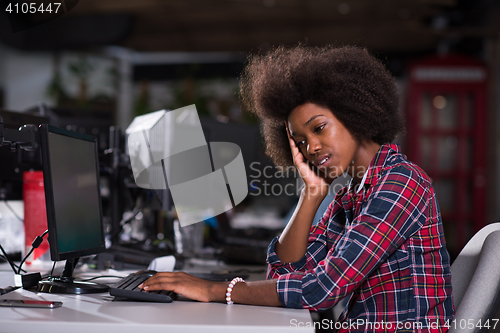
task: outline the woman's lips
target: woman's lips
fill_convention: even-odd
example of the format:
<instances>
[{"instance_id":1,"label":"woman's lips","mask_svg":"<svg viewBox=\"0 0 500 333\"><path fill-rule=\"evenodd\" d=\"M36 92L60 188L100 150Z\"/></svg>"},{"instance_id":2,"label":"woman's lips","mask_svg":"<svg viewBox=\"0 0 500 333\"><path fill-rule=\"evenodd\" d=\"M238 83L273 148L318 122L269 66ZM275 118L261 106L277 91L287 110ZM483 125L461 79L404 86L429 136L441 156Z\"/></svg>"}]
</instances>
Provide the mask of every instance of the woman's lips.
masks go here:
<instances>
[{"instance_id":1,"label":"woman's lips","mask_svg":"<svg viewBox=\"0 0 500 333\"><path fill-rule=\"evenodd\" d=\"M323 155L315 159L313 164L317 167L323 167L327 165L330 160L330 155Z\"/></svg>"}]
</instances>

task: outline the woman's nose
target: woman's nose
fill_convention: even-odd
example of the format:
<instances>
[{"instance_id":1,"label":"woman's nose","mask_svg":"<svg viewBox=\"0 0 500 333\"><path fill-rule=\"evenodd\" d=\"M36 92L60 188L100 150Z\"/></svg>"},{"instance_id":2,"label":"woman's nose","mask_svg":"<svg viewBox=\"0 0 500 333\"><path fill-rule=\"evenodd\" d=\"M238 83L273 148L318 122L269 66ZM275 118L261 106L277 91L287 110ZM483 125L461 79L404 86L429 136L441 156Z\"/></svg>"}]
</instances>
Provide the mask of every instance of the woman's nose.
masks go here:
<instances>
[{"instance_id":1,"label":"woman's nose","mask_svg":"<svg viewBox=\"0 0 500 333\"><path fill-rule=\"evenodd\" d=\"M321 148L321 145L318 139L312 139L308 141L307 147L307 151L309 155L313 155L317 153Z\"/></svg>"}]
</instances>

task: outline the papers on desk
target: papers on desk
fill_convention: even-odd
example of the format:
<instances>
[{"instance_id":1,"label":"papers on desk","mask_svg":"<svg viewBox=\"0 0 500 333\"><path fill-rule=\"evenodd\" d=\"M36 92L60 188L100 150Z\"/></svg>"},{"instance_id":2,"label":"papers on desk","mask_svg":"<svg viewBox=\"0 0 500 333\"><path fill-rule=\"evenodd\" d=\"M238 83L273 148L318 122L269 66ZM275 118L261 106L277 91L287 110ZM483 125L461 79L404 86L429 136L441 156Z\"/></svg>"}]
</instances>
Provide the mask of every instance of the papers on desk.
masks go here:
<instances>
[{"instance_id":1,"label":"papers on desk","mask_svg":"<svg viewBox=\"0 0 500 333\"><path fill-rule=\"evenodd\" d=\"M154 270L160 272L171 272L173 271L175 266L176 260L174 256L163 256L165 257L160 257L153 260L151 262L148 267L148 270Z\"/></svg>"}]
</instances>

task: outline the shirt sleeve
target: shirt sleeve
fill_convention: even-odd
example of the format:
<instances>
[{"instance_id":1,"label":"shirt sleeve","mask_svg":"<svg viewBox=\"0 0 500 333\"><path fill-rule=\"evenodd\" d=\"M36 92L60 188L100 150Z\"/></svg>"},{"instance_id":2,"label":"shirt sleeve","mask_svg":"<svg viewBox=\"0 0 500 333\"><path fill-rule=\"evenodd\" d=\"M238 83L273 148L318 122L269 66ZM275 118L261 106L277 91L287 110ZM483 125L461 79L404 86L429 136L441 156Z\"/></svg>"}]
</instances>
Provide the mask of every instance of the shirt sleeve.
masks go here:
<instances>
[{"instance_id":1,"label":"shirt sleeve","mask_svg":"<svg viewBox=\"0 0 500 333\"><path fill-rule=\"evenodd\" d=\"M338 241L336 246L331 248L324 259L315 267L302 271L279 275L277 279L277 289L280 300L284 306L295 308L305 308L313 310L320 310L330 308L343 298L354 290L383 262L412 235L420 229L425 222L426 216L425 212L431 199L427 182L412 170L403 166L398 166L387 171L375 184L358 216L353 219L352 223L346 225L345 232Z\"/></svg>"},{"instance_id":2,"label":"shirt sleeve","mask_svg":"<svg viewBox=\"0 0 500 333\"><path fill-rule=\"evenodd\" d=\"M331 248L334 241L340 234L343 227L332 228L332 219L334 221L336 212L342 211L341 198L346 189L341 189L323 215L321 221L316 225L311 227L306 253L301 259L293 263L282 263L274 250L279 237L275 237L271 242L268 248L267 260L268 266L267 279L271 279L276 278L283 274L294 272L301 272L315 268L326 256L327 252Z\"/></svg>"}]
</instances>

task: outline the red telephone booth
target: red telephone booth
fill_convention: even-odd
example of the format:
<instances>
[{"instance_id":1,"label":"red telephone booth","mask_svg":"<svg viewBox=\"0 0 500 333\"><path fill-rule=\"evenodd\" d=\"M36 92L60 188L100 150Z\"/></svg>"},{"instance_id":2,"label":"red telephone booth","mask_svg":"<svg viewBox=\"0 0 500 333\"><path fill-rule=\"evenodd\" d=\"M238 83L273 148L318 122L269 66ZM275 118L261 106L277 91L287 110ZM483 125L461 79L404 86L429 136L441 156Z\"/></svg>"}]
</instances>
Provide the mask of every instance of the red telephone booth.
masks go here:
<instances>
[{"instance_id":1,"label":"red telephone booth","mask_svg":"<svg viewBox=\"0 0 500 333\"><path fill-rule=\"evenodd\" d=\"M485 66L477 60L466 56L452 56L440 57L436 56L419 61L411 66L407 97L407 141L408 157L423 168L432 179L441 210L448 247L451 253L456 255L474 233L486 224L486 128L487 72Z\"/></svg>"}]
</instances>

